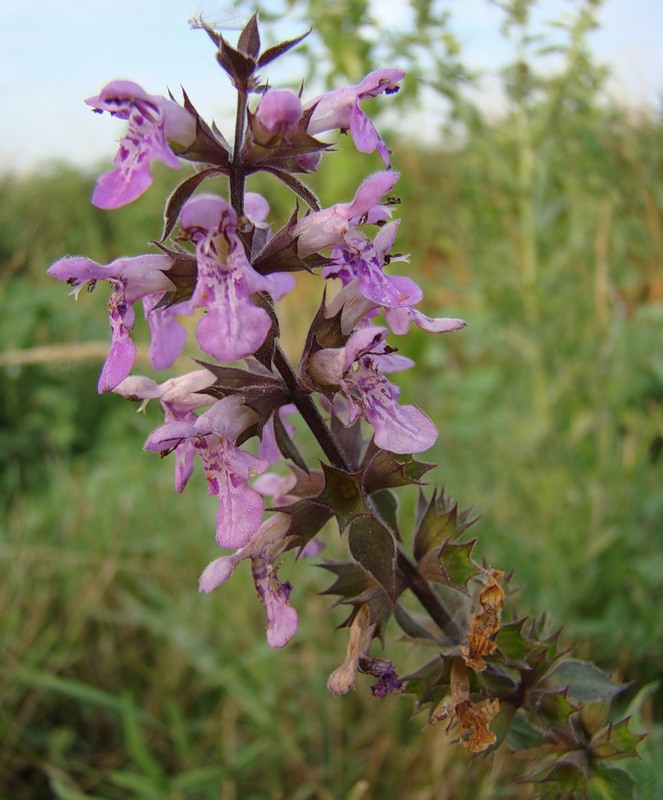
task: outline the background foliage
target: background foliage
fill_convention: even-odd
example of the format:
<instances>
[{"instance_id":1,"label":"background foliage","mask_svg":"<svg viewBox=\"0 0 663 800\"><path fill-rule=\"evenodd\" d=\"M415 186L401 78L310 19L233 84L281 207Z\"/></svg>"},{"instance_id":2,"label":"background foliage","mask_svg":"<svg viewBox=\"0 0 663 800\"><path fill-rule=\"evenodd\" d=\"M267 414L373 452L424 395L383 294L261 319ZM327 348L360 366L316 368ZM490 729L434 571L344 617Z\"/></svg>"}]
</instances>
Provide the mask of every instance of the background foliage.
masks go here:
<instances>
[{"instance_id":1,"label":"background foliage","mask_svg":"<svg viewBox=\"0 0 663 800\"><path fill-rule=\"evenodd\" d=\"M576 3L574 15L552 30L531 30L529 2L505 3L504 33L513 44L513 62L500 76L506 111L492 118L478 106L449 17L434 3L416 1L412 32L371 34L370 8L360 2L300 5L317 27L333 81L355 80L387 55L432 83L445 99L446 113L438 142L425 146L394 131L390 137L403 205L399 249L412 253L412 269L427 291L427 312L467 318L467 330L441 339L418 333L399 343L419 366L399 377L406 401L417 401L440 426L440 438L430 457L449 492L484 516L477 529L480 551L493 566L513 571L520 613L551 616L574 651L636 685L623 703L633 702L636 728L654 731L642 749L643 761L631 763L643 799L663 795L663 776L651 756L661 744L663 636L658 610L663 594L663 350L663 123L656 113L629 114L606 98L604 71L593 62L587 41L597 3ZM58 164L32 177L5 176L0 182L0 338L0 493L7 512L0 526L2 653L0 681L4 710L0 723L0 795L13 798L426 798L528 797L530 789L508 786L509 760L503 755L480 760L468 771L466 754L449 745L442 729L425 730L405 698L375 701L364 688L341 700L326 694L326 676L343 658L346 638L330 629L328 603L316 595L328 582L322 571L294 565L292 577L303 623L295 644L275 653L263 641L261 612L244 573L210 598L195 592L199 570L214 554L214 503L202 503L196 485L180 497L172 491L171 466L138 451L159 417L157 408L139 416L119 398L95 395L96 379L107 345L103 290L81 298L75 310L44 269L62 254L84 253L102 262L141 251L159 232L163 197L180 176L158 172L155 188L128 209L102 213L88 204L93 178ZM343 141L316 180L324 203L351 198L357 183L356 154ZM288 302L286 348L294 356L319 297L319 283L306 279ZM283 219L291 204L276 185L262 180L249 188L264 191ZM421 114L422 81L403 93L401 114ZM344 30L364 20L360 46L350 49Z\"/></svg>"}]
</instances>

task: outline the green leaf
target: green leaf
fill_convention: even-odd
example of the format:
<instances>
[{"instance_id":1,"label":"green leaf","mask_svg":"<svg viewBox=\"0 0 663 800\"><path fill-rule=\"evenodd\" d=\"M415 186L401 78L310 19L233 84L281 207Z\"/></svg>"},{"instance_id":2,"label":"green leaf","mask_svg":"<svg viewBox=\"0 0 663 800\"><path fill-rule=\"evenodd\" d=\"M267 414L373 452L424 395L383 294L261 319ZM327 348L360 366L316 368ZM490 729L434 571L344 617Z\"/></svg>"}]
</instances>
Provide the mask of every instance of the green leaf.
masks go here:
<instances>
[{"instance_id":1,"label":"green leaf","mask_svg":"<svg viewBox=\"0 0 663 800\"><path fill-rule=\"evenodd\" d=\"M365 468L364 485L367 494L383 489L422 483L421 479L425 473L432 469L434 465L414 460L411 455L397 455L377 448L372 442L364 459Z\"/></svg>"},{"instance_id":2,"label":"green leaf","mask_svg":"<svg viewBox=\"0 0 663 800\"><path fill-rule=\"evenodd\" d=\"M468 581L474 576L481 572L480 568L472 559L470 555L477 539L464 543L446 541L441 548L439 555L439 561L451 586L459 589L465 590Z\"/></svg>"},{"instance_id":3,"label":"green leaf","mask_svg":"<svg viewBox=\"0 0 663 800\"><path fill-rule=\"evenodd\" d=\"M611 723L596 733L591 741L591 750L595 757L599 759L614 760L622 758L637 757L637 745L645 738L645 734L634 734L628 728L630 718L626 718L616 723Z\"/></svg>"},{"instance_id":4,"label":"green leaf","mask_svg":"<svg viewBox=\"0 0 663 800\"><path fill-rule=\"evenodd\" d=\"M395 599L396 585L395 569L396 559L396 543L392 534L375 519L360 517L352 522L349 533L349 543L350 551L359 564L377 580L391 600Z\"/></svg>"},{"instance_id":5,"label":"green leaf","mask_svg":"<svg viewBox=\"0 0 663 800\"><path fill-rule=\"evenodd\" d=\"M291 505L278 509L291 516L291 523L287 535L293 538L292 546L302 547L315 536L332 515L328 508L310 499L303 499Z\"/></svg>"},{"instance_id":6,"label":"green leaf","mask_svg":"<svg viewBox=\"0 0 663 800\"><path fill-rule=\"evenodd\" d=\"M371 503L374 507L379 517L393 532L400 539L398 527L398 501L394 494L388 490L382 490L371 495Z\"/></svg>"},{"instance_id":7,"label":"green leaf","mask_svg":"<svg viewBox=\"0 0 663 800\"><path fill-rule=\"evenodd\" d=\"M526 618L520 620L504 624L497 633L494 638L495 643L504 656L511 661L521 661L525 655L532 646L532 642L523 636L523 629Z\"/></svg>"},{"instance_id":8,"label":"green leaf","mask_svg":"<svg viewBox=\"0 0 663 800\"><path fill-rule=\"evenodd\" d=\"M354 562L322 562L319 566L333 573L337 576L335 582L327 589L320 593L326 595L338 595L346 599L357 597L376 585L375 579L357 564Z\"/></svg>"},{"instance_id":9,"label":"green leaf","mask_svg":"<svg viewBox=\"0 0 663 800\"><path fill-rule=\"evenodd\" d=\"M592 663L573 659L567 659L558 663L543 677L542 681L548 688L561 690L567 687L569 697L584 702L591 702L614 697L626 688L628 684L621 684L614 681L603 671Z\"/></svg>"},{"instance_id":10,"label":"green leaf","mask_svg":"<svg viewBox=\"0 0 663 800\"><path fill-rule=\"evenodd\" d=\"M427 639L435 641L435 636L426 628L415 619L415 617L405 610L400 603L396 603L394 607L394 618L405 634L414 639Z\"/></svg>"},{"instance_id":11,"label":"green leaf","mask_svg":"<svg viewBox=\"0 0 663 800\"><path fill-rule=\"evenodd\" d=\"M362 484L360 472L350 473L323 463L322 466L325 478L325 485L323 490L316 499L319 503L326 505L336 516L341 532L352 522L358 518L371 516L371 511L367 504Z\"/></svg>"},{"instance_id":12,"label":"green leaf","mask_svg":"<svg viewBox=\"0 0 663 800\"><path fill-rule=\"evenodd\" d=\"M535 708L543 724L548 728L552 725L563 726L567 725L570 715L578 710L578 707L572 704L568 699L567 694L567 689L552 691L531 691L528 695L528 699L531 707Z\"/></svg>"},{"instance_id":13,"label":"green leaf","mask_svg":"<svg viewBox=\"0 0 663 800\"><path fill-rule=\"evenodd\" d=\"M414 550L415 558L419 561L430 551L442 545L446 539L456 539L468 528L477 521L478 517L469 518L470 508L459 512L457 504L441 490L439 496L435 490L427 504L423 494L420 495L417 524L414 542Z\"/></svg>"},{"instance_id":14,"label":"green leaf","mask_svg":"<svg viewBox=\"0 0 663 800\"><path fill-rule=\"evenodd\" d=\"M636 786L633 777L623 769L605 764L596 766L594 774L587 785L589 800L637 800Z\"/></svg>"}]
</instances>

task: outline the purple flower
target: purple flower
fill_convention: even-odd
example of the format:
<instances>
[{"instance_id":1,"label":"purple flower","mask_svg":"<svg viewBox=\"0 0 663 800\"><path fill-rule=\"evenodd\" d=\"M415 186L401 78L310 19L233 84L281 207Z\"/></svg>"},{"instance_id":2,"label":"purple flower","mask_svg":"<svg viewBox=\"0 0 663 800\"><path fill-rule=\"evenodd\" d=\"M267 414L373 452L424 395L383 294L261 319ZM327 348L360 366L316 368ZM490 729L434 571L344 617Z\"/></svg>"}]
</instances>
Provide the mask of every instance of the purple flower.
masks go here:
<instances>
[{"instance_id":1,"label":"purple flower","mask_svg":"<svg viewBox=\"0 0 663 800\"><path fill-rule=\"evenodd\" d=\"M161 307L157 306L165 295L161 293L155 293L143 297L144 314L149 325L151 336L150 357L153 367L158 370L170 368L182 351L187 339L187 333L185 329L177 320L178 315L189 314L188 303L178 303L171 306Z\"/></svg>"},{"instance_id":2,"label":"purple flower","mask_svg":"<svg viewBox=\"0 0 663 800\"><path fill-rule=\"evenodd\" d=\"M262 97L255 114L251 120L251 128L256 141L263 145L267 145L274 136L283 136L290 132L296 132L302 112L301 104L298 96L289 90L268 90Z\"/></svg>"},{"instance_id":3,"label":"purple flower","mask_svg":"<svg viewBox=\"0 0 663 800\"><path fill-rule=\"evenodd\" d=\"M269 559L261 556L252 558L252 574L257 591L265 607L268 622L267 633L267 640L271 647L279 648L285 646L295 634L298 626L298 617L297 612L288 602L293 587L289 582L281 583L278 579L273 562Z\"/></svg>"},{"instance_id":4,"label":"purple flower","mask_svg":"<svg viewBox=\"0 0 663 800\"><path fill-rule=\"evenodd\" d=\"M354 276L358 278L358 287L361 293L378 306L387 307L408 307L422 300L423 294L419 286L409 278L401 276L391 276L384 273L383 268L386 263L398 229L399 220L394 220L381 228L372 243L361 231L349 229L345 236L342 245L335 251L336 263L344 266Z\"/></svg>"},{"instance_id":5,"label":"purple flower","mask_svg":"<svg viewBox=\"0 0 663 800\"><path fill-rule=\"evenodd\" d=\"M48 275L65 281L74 287L73 293L77 297L83 285L87 284L93 287L98 280L107 280L113 288L108 305L112 339L111 348L100 377L98 385L99 393L111 391L129 375L135 361L136 349L130 337L135 321L134 303L139 299L157 292L172 291L176 288L165 273L171 266L171 259L165 255L148 254L131 258L120 258L105 266L82 256L66 257L55 262L48 270Z\"/></svg>"},{"instance_id":6,"label":"purple flower","mask_svg":"<svg viewBox=\"0 0 663 800\"><path fill-rule=\"evenodd\" d=\"M292 231L293 236L298 237L297 245L298 255L302 258L313 253L342 245L348 232L356 229L351 222L367 215L393 187L401 175L392 171L383 171L374 174L365 179L358 189L351 203L338 204L310 214L297 222Z\"/></svg>"},{"instance_id":7,"label":"purple flower","mask_svg":"<svg viewBox=\"0 0 663 800\"><path fill-rule=\"evenodd\" d=\"M392 93L398 91L400 82L405 74L401 69L382 69L372 72L358 85L333 90L315 98L304 105L303 110L314 109L308 124L308 133L313 136L322 132L338 129L342 131L349 130L358 151L368 153L377 150L384 162L388 167L390 152L380 137L370 119L362 110L360 104L363 99L385 93Z\"/></svg>"},{"instance_id":8,"label":"purple flower","mask_svg":"<svg viewBox=\"0 0 663 800\"><path fill-rule=\"evenodd\" d=\"M374 301L367 299L359 289L358 280L353 277L349 282L346 274L336 272L332 277L340 277L344 284L342 288L329 303L325 310L325 318L332 318L340 312L342 332L347 335L358 325L373 317L379 307ZM437 333L452 332L463 328L467 325L464 320L456 318L430 318L409 305L400 307L383 307L386 321L392 333L399 335L406 334L413 323L428 333Z\"/></svg>"},{"instance_id":9,"label":"purple flower","mask_svg":"<svg viewBox=\"0 0 663 800\"><path fill-rule=\"evenodd\" d=\"M164 97L149 95L138 85L130 81L118 80L110 83L102 89L101 94L84 101L98 112L106 111L119 118L128 120L129 125L127 133L122 139L114 161L116 168L98 178L91 202L99 208L112 209L128 204L144 193L152 183L150 164L151 160L158 160L173 168L179 168L180 163L167 142L176 142L185 146L191 144L195 138L195 120L192 114L175 102Z\"/></svg>"},{"instance_id":10,"label":"purple flower","mask_svg":"<svg viewBox=\"0 0 663 800\"><path fill-rule=\"evenodd\" d=\"M403 364L394 364L392 355L383 368L383 362L388 353L385 343L386 329L366 327L358 330L351 336L345 347L324 349L312 355L309 364L310 376L321 385L338 385L347 403L346 407L337 406L345 425L351 425L357 418L362 417L373 426L375 443L380 447L393 453L408 454L422 452L433 445L437 437L437 430L432 421L415 405L399 405L397 401L401 390L385 378L382 372L402 368Z\"/></svg>"},{"instance_id":11,"label":"purple flower","mask_svg":"<svg viewBox=\"0 0 663 800\"><path fill-rule=\"evenodd\" d=\"M116 394L132 399L143 399L141 410L149 399L159 399L165 414L165 423L184 422L195 424L197 417L194 411L211 404L214 400L204 392L215 382L215 376L206 369L200 369L170 379L159 385L146 377L138 376L129 376L114 390ZM183 491L192 473L195 451L192 441L188 438L182 440L175 448L175 487L178 492Z\"/></svg>"},{"instance_id":12,"label":"purple flower","mask_svg":"<svg viewBox=\"0 0 663 800\"><path fill-rule=\"evenodd\" d=\"M201 592L209 593L230 578L241 561L250 557L253 577L259 595L265 607L268 622L267 633L268 643L273 647L284 647L296 633L298 622L298 616L296 610L288 604L292 588L289 582L281 583L277 577L275 561L288 544L286 536L290 526L291 519L289 515L276 513L265 521L245 545L232 554L215 559L204 570L199 581L199 588Z\"/></svg>"},{"instance_id":13,"label":"purple flower","mask_svg":"<svg viewBox=\"0 0 663 800\"><path fill-rule=\"evenodd\" d=\"M384 308L385 318L391 331L397 335L406 334L413 323L426 332L433 333L452 332L463 328L467 324L464 320L456 318L430 318L413 308L409 307Z\"/></svg>"},{"instance_id":14,"label":"purple flower","mask_svg":"<svg viewBox=\"0 0 663 800\"><path fill-rule=\"evenodd\" d=\"M237 232L238 219L231 206L218 196L203 194L190 199L183 207L179 223L195 242L198 268L196 287L189 303L189 309L204 308L207 312L198 324L196 334L200 347L221 362L241 359L256 352L265 340L271 327L271 320L266 310L256 305L252 299L254 293L266 291L279 297L285 289L279 281L259 274L252 268Z\"/></svg>"},{"instance_id":15,"label":"purple flower","mask_svg":"<svg viewBox=\"0 0 663 800\"><path fill-rule=\"evenodd\" d=\"M216 495L219 502L217 517L217 540L220 546L225 548L244 547L260 525L264 509L262 497L247 485L249 480L268 468L268 462L239 449L233 443L240 434L255 421L255 413L242 404L242 397L235 395L220 399L205 413L191 421L171 422L165 424L150 434L145 444L145 449L168 454L187 441L191 443L201 459L208 484L208 493Z\"/></svg>"}]
</instances>

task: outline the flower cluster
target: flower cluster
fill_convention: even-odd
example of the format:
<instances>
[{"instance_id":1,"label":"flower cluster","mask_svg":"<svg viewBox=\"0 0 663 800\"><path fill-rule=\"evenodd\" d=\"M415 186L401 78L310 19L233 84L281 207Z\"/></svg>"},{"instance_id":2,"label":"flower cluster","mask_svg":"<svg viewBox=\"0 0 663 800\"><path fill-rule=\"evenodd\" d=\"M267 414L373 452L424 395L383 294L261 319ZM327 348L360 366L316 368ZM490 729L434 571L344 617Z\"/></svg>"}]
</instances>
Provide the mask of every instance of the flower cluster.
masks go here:
<instances>
[{"instance_id":1,"label":"flower cluster","mask_svg":"<svg viewBox=\"0 0 663 800\"><path fill-rule=\"evenodd\" d=\"M224 552L203 570L198 587L205 594L222 585L246 559L267 618L267 641L281 648L295 636L298 623L291 583L277 577L284 554L314 555L324 546L318 535L332 516L347 542L349 560L322 563L337 579L328 592L350 609L348 657L328 681L333 694L347 693L359 672L375 677L374 696L407 690L416 693L435 721L449 718L470 751L484 750L498 741L489 724L499 713L508 722L520 708L540 714L546 696L560 715L572 707L559 695L546 660L527 661L534 636L517 629L503 636L504 573L478 565L471 557L473 543L460 540L473 520L442 495L420 496L414 528L413 560L406 554L393 489L419 483L431 466L412 458L436 442L437 427L417 405L399 403L400 389L386 377L415 363L396 353L388 337L405 335L413 323L429 334L456 331L466 325L462 319L426 316L418 307L424 294L412 277L391 274L392 263L407 264L409 257L393 252L400 221L392 219L399 174L391 168L390 152L362 106L363 99L396 93L405 74L397 68L376 69L356 85L330 91L310 100L263 83L258 72L297 44L303 36L263 50L255 16L242 31L235 48L213 29L205 29L217 48L216 58L237 93L237 123L233 145L202 119L185 93L182 102L149 93L129 81L113 81L87 103L127 121L129 127L119 146L114 169L99 178L91 201L100 208L118 208L138 198L151 185L150 162L156 159L175 169L189 162L196 168L171 195L165 210L165 228L156 252L101 265L83 256L64 257L51 266L49 274L72 285L74 296L104 280L111 286L108 309L112 343L97 388L139 402L160 401L165 422L148 436L144 449L175 457L175 489L183 491L199 458L210 494L217 497L216 540ZM352 199L323 208L300 177L316 170L331 145L317 136L333 131L350 134L359 153L378 153L384 168L361 181ZM278 300L293 289L299 270L317 274L323 299L310 326L298 367L293 367L279 346ZM439 655L410 678L400 678L391 662L371 654L371 642L384 640L386 624L393 617L407 636L439 648ZM155 371L172 369L187 344L187 318L194 318L200 368L159 381L132 373L137 355L132 336L138 300L150 330L150 358ZM247 176L261 171L286 184L299 201L289 221L273 231L267 199L245 190ZM325 455L319 470L309 466L295 440L300 429L308 427ZM399 600L409 589L428 615L415 617ZM208 191L212 179L227 178L228 196ZM507 672L493 666L497 657L510 659ZM555 647L546 650L554 664Z\"/></svg>"},{"instance_id":2,"label":"flower cluster","mask_svg":"<svg viewBox=\"0 0 663 800\"><path fill-rule=\"evenodd\" d=\"M73 286L74 295L104 279L112 288L108 306L112 343L97 388L137 400L160 399L166 423L148 437L145 449L176 456L176 490L183 491L198 455L207 479L208 491L218 498L216 537L221 548L236 548L235 554L219 558L202 574L201 590L209 591L224 580L240 560L251 557L256 585L267 610L269 642L282 647L294 634L297 617L287 600L291 589L276 578L275 559L296 536L283 513L264 519L264 499L251 482L281 456L290 457L283 436L275 437L275 424L292 441L280 418L294 398L286 377L275 365L275 303L295 286L294 271L318 267L322 283L339 278L344 288L313 325L296 380L307 399L320 393L327 409L349 429L360 417L373 428L375 446L400 455L426 451L438 436L433 422L416 406L398 404L399 389L384 375L413 365L387 344L387 328L374 325L373 318L381 310L392 333L404 334L412 322L429 331L452 331L465 325L458 319L430 319L415 308L424 295L412 278L387 273L391 261L408 259L391 255L399 223L391 219L391 194L400 176L390 168L390 152L362 107L363 99L398 91L404 72L392 68L373 71L357 85L333 90L305 102L295 93L262 85L255 70L276 56L256 49L257 24L248 25L235 51L211 29L221 62L238 91L245 114L236 149L202 120L186 96L183 103L148 93L134 82L114 80L86 102L96 110L127 120L128 128L115 158L115 169L99 177L91 202L107 210L132 202L151 186L150 163L156 159L175 169L188 160L198 165L198 173L185 181L166 217L178 226L177 247L160 246L160 253L121 259L104 266L82 256L63 257L48 272ZM378 152L387 168L364 179L351 201L319 209L296 175L315 170L329 144L315 137L334 130L349 133L360 153ZM151 333L150 357L155 371L171 368L186 345L187 331L182 318L197 315L195 334L200 350L220 365L245 359L249 369L229 388L224 374L205 368L158 383L132 374L137 350L131 338L139 299ZM261 168L287 181L311 206L308 213L272 233L267 199L241 190L239 198L197 191L204 178L227 174L232 184ZM337 316L344 321L330 347L321 343L320 327ZM241 446L254 432L260 440L257 455ZM277 54L296 43L286 42Z\"/></svg>"}]
</instances>

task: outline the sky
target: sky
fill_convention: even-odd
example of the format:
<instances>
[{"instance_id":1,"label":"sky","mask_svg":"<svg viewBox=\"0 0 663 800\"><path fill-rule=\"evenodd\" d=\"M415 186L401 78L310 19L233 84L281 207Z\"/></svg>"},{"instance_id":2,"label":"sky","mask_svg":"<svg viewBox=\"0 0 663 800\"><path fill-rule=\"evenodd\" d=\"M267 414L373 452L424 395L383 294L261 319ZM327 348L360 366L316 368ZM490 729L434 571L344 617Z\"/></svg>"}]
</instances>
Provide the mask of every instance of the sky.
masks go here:
<instances>
[{"instance_id":1,"label":"sky","mask_svg":"<svg viewBox=\"0 0 663 800\"><path fill-rule=\"evenodd\" d=\"M202 115L221 124L232 117L232 97L214 59L213 46L203 31L189 29L188 19L201 12L214 22L231 25L239 23L221 3L187 0L53 0L0 0L0 171L33 171L49 161L62 160L85 167L111 160L125 123L93 114L82 100L96 94L108 81L118 78L132 79L153 94L177 93L182 85ZM655 105L663 93L663 2L659 0L605 0L600 14L601 28L590 37L597 57L612 68L611 91L628 105ZM498 32L503 13L487 0L448 0L454 29L471 66L489 69L499 64L507 52ZM401 0L379 0L379 13L397 22L406 4ZM540 13L553 15L570 6L569 0L539 0ZM301 25L284 33L288 36L300 32Z\"/></svg>"}]
</instances>

